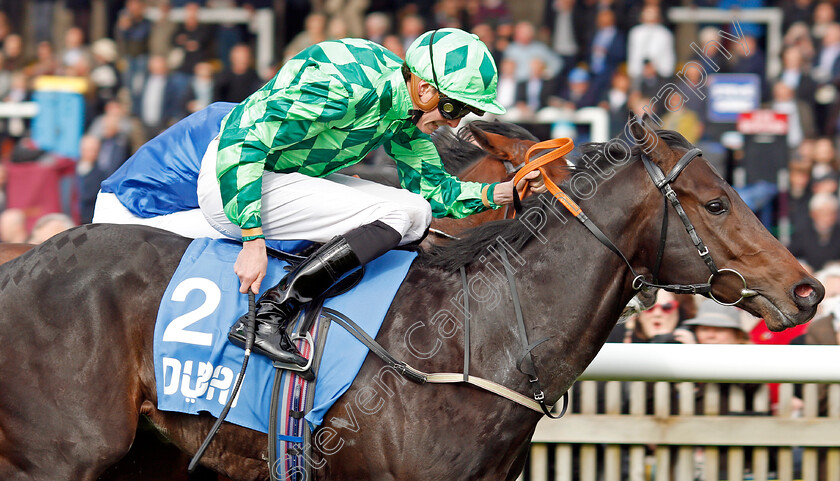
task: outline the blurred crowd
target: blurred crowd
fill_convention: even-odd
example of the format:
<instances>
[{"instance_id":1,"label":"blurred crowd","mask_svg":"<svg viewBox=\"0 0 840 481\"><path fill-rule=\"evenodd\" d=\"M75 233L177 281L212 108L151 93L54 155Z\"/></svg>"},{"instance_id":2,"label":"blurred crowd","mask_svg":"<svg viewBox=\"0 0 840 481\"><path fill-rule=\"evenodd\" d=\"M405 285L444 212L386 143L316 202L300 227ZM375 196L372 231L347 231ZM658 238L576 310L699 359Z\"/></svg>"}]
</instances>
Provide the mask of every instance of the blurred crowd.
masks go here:
<instances>
[{"instance_id":1,"label":"blurred crowd","mask_svg":"<svg viewBox=\"0 0 840 481\"><path fill-rule=\"evenodd\" d=\"M505 0L421 0L413 2L389 0L34 0L30 2L0 0L0 101L23 102L32 99L36 79L44 75L84 79L84 125L77 158L63 159L33 143L29 118L0 117L0 210L10 207L23 211L28 233L39 216L52 213L15 202L11 183L22 176L17 167L34 162L61 173L55 184L58 210L77 222L89 222L100 182L118 168L141 144L186 115L216 101L239 102L270 78L290 57L311 44L331 38L362 37L379 42L401 57L414 38L435 27L458 27L474 32L490 47L499 69L498 97L510 112L502 119L527 125L555 117L557 112L593 107L603 109L610 116L610 136L621 135L629 112L657 114L666 128L677 130L703 150L735 184L734 167L744 164L744 147L726 145L722 129L733 129L734 125L719 125L708 118L707 98L690 95L679 109L650 101L698 55L689 45L720 45L707 52L720 73L757 74L761 80L761 107L788 114L788 129L779 184L742 183L744 198L757 210L769 205L773 213L762 220L772 229L786 225L782 238L797 257L816 271L840 259L840 231L838 223L838 136L840 109L840 2L807 0L703 0L683 3L676 0L544 0L540 2L513 2ZM767 31L763 24L672 23L667 12L685 4L726 10L774 6L783 12L783 39L778 72L768 76ZM253 24L206 22L201 17L211 9L243 8L252 15L263 9L275 13L275 62L258 70L255 64L256 33ZM9 242L22 236L2 227L0 241ZM696 82L697 69L684 71L687 81ZM725 41L722 32L739 39ZM72 167L66 179L67 160Z\"/></svg>"}]
</instances>

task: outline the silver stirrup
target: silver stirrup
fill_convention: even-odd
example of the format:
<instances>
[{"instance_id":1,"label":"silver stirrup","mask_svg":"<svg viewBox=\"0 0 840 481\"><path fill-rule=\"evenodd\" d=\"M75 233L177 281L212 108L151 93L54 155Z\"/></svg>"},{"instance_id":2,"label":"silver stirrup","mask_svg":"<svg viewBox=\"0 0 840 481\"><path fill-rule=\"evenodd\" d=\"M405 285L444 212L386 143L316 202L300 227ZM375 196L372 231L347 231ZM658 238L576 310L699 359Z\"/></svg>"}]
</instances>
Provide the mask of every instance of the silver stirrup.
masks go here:
<instances>
[{"instance_id":1,"label":"silver stirrup","mask_svg":"<svg viewBox=\"0 0 840 481\"><path fill-rule=\"evenodd\" d=\"M301 339L310 346L310 355L305 366L298 366L297 364L289 363L284 363L276 361L272 361L272 365L276 368L297 372L305 372L310 370L315 353L314 341L310 333L306 332L304 335L292 334L290 336L291 341L294 342Z\"/></svg>"}]
</instances>

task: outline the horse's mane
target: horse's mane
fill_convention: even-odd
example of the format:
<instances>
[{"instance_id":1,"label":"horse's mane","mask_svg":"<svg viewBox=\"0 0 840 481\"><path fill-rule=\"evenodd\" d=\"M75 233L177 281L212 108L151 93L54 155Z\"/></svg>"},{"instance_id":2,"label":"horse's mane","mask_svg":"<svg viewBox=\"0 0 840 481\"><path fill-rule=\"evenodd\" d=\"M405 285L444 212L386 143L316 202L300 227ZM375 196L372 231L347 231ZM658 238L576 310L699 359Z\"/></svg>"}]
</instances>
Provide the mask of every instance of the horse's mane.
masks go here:
<instances>
[{"instance_id":1,"label":"horse's mane","mask_svg":"<svg viewBox=\"0 0 840 481\"><path fill-rule=\"evenodd\" d=\"M460 239L444 246L434 245L427 251L421 251L419 260L426 265L449 271L454 271L465 265L469 264L488 254L486 247L503 239L509 246L518 251L534 236L533 232L527 228L525 224L516 220L499 220L485 223L466 231ZM550 194L542 194L538 196L531 196L521 201L524 210L537 206L541 207L538 198Z\"/></svg>"},{"instance_id":2,"label":"horse's mane","mask_svg":"<svg viewBox=\"0 0 840 481\"><path fill-rule=\"evenodd\" d=\"M439 153L446 171L452 174L457 174L477 160L488 153L473 142L473 135L466 124L455 133L449 129L439 129L433 136L433 141ZM539 141L526 129L517 125L496 120L492 122L484 121L474 121L473 124L481 130L487 132L502 135L509 138L525 140Z\"/></svg>"},{"instance_id":3,"label":"horse's mane","mask_svg":"<svg viewBox=\"0 0 840 481\"><path fill-rule=\"evenodd\" d=\"M628 146L628 142L610 142L602 143L592 142L583 144L578 147L581 154L580 159L587 158L592 159L591 165L585 166L580 161L570 169L570 176L560 186L568 186L568 183L577 172L583 172L588 174L598 182L602 179L600 172L608 172L612 170L616 170L616 166L607 159L607 154L613 159L622 159L627 155L624 147ZM678 147L689 149L695 147L678 132L667 130L657 130L656 135L670 147ZM631 154L630 161L626 162L619 170L633 163L641 158L641 150L637 145L631 144L630 149ZM574 198L574 189L565 190Z\"/></svg>"},{"instance_id":4,"label":"horse's mane","mask_svg":"<svg viewBox=\"0 0 840 481\"><path fill-rule=\"evenodd\" d=\"M435 246L421 255L421 261L428 266L454 271L465 265L478 261L481 257L487 255L487 246L501 238L516 250L524 246L534 235L523 222L514 219L489 222L466 231L462 234L460 239L444 246ZM599 143L592 142L580 145L581 157L588 156L592 161L592 165L571 167L570 180L576 172L588 172L597 182L602 178L597 174L596 167L603 171L614 170L615 166L609 162L604 154L606 149L613 155L613 159L625 158L626 153L617 142ZM677 132L666 130L657 130L657 136L670 147L693 148L693 145ZM551 194L542 194L524 199L522 203L523 211L534 207L544 210L544 206L538 199ZM634 145L631 149L631 157L624 167L640 160L641 149ZM573 189L563 188L570 196L575 197ZM561 188L568 187L568 181L561 183ZM547 219L552 217L543 211Z\"/></svg>"}]
</instances>

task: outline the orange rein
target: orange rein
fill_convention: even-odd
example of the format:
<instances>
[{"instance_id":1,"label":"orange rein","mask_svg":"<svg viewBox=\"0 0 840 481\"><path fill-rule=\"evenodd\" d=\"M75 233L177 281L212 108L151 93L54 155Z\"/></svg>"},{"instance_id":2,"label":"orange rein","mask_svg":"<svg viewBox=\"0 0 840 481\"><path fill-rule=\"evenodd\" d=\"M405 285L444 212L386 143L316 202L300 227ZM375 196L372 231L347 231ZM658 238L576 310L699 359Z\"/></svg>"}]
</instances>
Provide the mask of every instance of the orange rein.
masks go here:
<instances>
[{"instance_id":1,"label":"orange rein","mask_svg":"<svg viewBox=\"0 0 840 481\"><path fill-rule=\"evenodd\" d=\"M521 181L524 176L535 170L539 170L548 191L576 217L581 213L580 207L561 189L551 180L543 168L547 164L559 160L565 155L572 151L574 147L573 139L567 138L559 138L537 143L530 147L526 153L525 165L514 175L513 184L516 185ZM537 159L532 161L531 158L535 152L549 149L555 149L550 152L543 154Z\"/></svg>"}]
</instances>

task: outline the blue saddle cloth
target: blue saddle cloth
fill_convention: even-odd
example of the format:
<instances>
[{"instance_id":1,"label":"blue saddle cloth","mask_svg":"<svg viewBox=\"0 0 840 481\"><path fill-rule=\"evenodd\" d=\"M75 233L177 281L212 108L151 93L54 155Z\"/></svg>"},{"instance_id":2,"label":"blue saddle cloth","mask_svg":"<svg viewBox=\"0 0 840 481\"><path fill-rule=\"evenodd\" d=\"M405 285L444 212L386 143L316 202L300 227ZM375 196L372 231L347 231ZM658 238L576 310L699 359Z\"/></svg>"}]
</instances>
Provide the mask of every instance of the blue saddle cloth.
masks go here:
<instances>
[{"instance_id":1,"label":"blue saddle cloth","mask_svg":"<svg viewBox=\"0 0 840 481\"><path fill-rule=\"evenodd\" d=\"M154 336L154 359L159 409L194 414L204 411L218 417L227 401L242 363L244 350L227 342L229 327L248 310L247 296L238 292L239 282L232 269L241 246L238 242L221 239L196 239L189 246L161 300ZM416 254L412 252L394 250L366 265L364 279L350 291L326 301L325 306L341 312L354 320L371 336L376 336L386 313ZM316 384L313 408L304 418L312 425L320 425L327 410L352 384L368 352L367 348L348 332L334 325L328 332ZM268 432L269 407L274 368L268 359L259 355L252 355L239 395L227 417L226 421L262 432ZM263 291L275 285L285 276L285 262L270 258L268 273L262 284Z\"/></svg>"}]
</instances>

